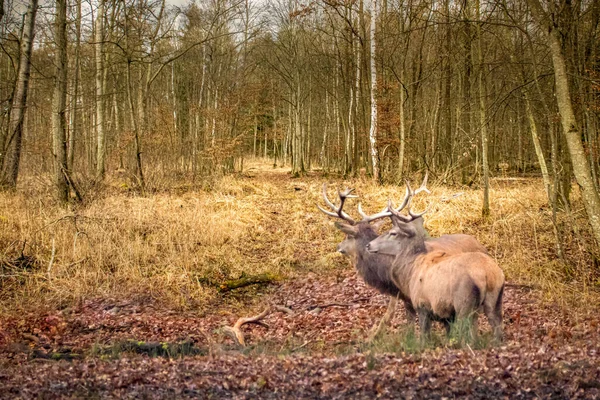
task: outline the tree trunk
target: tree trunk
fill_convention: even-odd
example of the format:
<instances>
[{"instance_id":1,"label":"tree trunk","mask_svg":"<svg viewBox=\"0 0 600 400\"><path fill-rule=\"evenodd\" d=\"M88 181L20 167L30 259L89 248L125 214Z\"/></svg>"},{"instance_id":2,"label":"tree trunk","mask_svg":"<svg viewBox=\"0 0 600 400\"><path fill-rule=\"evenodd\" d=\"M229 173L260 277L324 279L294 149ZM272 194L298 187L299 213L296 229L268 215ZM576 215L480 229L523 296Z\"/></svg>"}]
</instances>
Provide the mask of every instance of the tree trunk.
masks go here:
<instances>
[{"instance_id":1,"label":"tree trunk","mask_svg":"<svg viewBox=\"0 0 600 400\"><path fill-rule=\"evenodd\" d=\"M0 165L2 168L2 175L0 178L0 186L7 188L15 188L17 183L21 153L24 117L27 101L28 88L29 84L32 47L37 9L38 4L38 0L31 0L29 5L23 23L18 71L14 92L11 110L10 110L8 130L5 143L1 143Z\"/></svg>"},{"instance_id":2,"label":"tree trunk","mask_svg":"<svg viewBox=\"0 0 600 400\"><path fill-rule=\"evenodd\" d=\"M484 63L482 49L482 43L480 5L479 0L477 0L476 6L477 18L477 34L478 38L477 45L479 68L479 77L478 82L480 103L479 101L480 128L481 138L482 160L483 186L483 194L482 217L488 217L490 213L489 196L489 176L488 153L488 143L489 141L487 129L486 104L486 93L484 67Z\"/></svg>"},{"instance_id":3,"label":"tree trunk","mask_svg":"<svg viewBox=\"0 0 600 400\"><path fill-rule=\"evenodd\" d=\"M106 144L104 97L104 67L103 62L104 54L103 50L104 32L104 0L100 0L97 12L95 27L95 63L96 69L95 73L96 95L96 128L97 144L96 167L96 179L103 180L105 176L105 157L106 153L105 142Z\"/></svg>"},{"instance_id":4,"label":"tree trunk","mask_svg":"<svg viewBox=\"0 0 600 400\"><path fill-rule=\"evenodd\" d=\"M404 62L400 67L400 90L399 119L399 152L398 169L398 173L397 180L399 184L403 184L404 157L405 155L406 128L405 130L405 114L404 110L405 98L404 75Z\"/></svg>"},{"instance_id":5,"label":"tree trunk","mask_svg":"<svg viewBox=\"0 0 600 400\"><path fill-rule=\"evenodd\" d=\"M526 112L530 127L534 147L538 161L540 164L544 185L548 198L549 202L552 202L552 187L549 173L539 137L537 126L528 93L523 91Z\"/></svg>"},{"instance_id":6,"label":"tree trunk","mask_svg":"<svg viewBox=\"0 0 600 400\"><path fill-rule=\"evenodd\" d=\"M581 139L571 100L567 69L559 32L543 9L538 0L528 0L534 16L541 28L547 32L547 38L551 51L555 75L556 97L561 119L562 126L572 163L574 174L581 191L581 195L597 245L600 245L600 197L595 188L590 168Z\"/></svg>"},{"instance_id":7,"label":"tree trunk","mask_svg":"<svg viewBox=\"0 0 600 400\"><path fill-rule=\"evenodd\" d=\"M67 0L56 0L55 37L56 48L55 51L55 62L56 68L55 83L52 107L52 125L53 137L55 176L55 183L59 200L67 202L69 197L67 176L68 172L67 166L66 143L66 107L67 85L67 40L66 31L67 21L66 17L67 11Z\"/></svg>"},{"instance_id":8,"label":"tree trunk","mask_svg":"<svg viewBox=\"0 0 600 400\"><path fill-rule=\"evenodd\" d=\"M379 165L379 158L377 144L377 130L378 126L377 101L377 80L376 57L376 42L375 38L377 13L377 0L372 0L370 28L370 57L371 79L371 120L369 136L371 158L373 173L373 179L378 182L381 180Z\"/></svg>"},{"instance_id":9,"label":"tree trunk","mask_svg":"<svg viewBox=\"0 0 600 400\"><path fill-rule=\"evenodd\" d=\"M73 172L75 136L79 134L79 98L80 94L79 90L80 82L80 66L81 62L80 58L81 48L81 24L82 20L81 5L81 0L77 0L76 5L76 19L75 23L76 37L75 50L74 71L73 92L71 101L70 114L71 126L69 131L67 151L67 160L69 171Z\"/></svg>"}]
</instances>

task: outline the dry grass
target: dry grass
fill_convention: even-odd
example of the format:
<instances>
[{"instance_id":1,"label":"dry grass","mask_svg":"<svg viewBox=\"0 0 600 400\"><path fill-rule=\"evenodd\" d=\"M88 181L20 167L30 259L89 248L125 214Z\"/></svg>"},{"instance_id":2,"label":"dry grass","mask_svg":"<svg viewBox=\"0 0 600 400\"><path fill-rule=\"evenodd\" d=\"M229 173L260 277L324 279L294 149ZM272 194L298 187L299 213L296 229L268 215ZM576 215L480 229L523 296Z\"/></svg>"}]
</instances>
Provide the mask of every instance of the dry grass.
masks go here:
<instances>
[{"instance_id":1,"label":"dry grass","mask_svg":"<svg viewBox=\"0 0 600 400\"><path fill-rule=\"evenodd\" d=\"M181 194L169 193L152 194L145 197L133 195L117 181L108 190L110 194L77 209L67 210L58 206L45 194L20 192L0 195L0 312L32 307L55 307L98 296L116 298L149 297L177 308L204 307L218 294L214 283L248 274L269 272L289 278L309 272L325 273L347 267L346 261L334 253L336 243L342 238L327 218L318 212L314 204L320 201L320 189L324 179L316 176L291 180L283 169L274 170L262 164L251 164L246 175L224 178L213 185L211 190L187 190ZM596 304L598 299L598 282L588 254L584 251L585 229L580 227L579 236L573 234L569 219L560 215L569 258L566 264L557 259L550 216L540 182L536 180L494 181L492 193L492 217L484 222L480 216L480 192L462 189L463 195L446 202L439 200L455 193L454 189L434 186L432 195L420 196L414 207L430 206L426 225L432 235L461 232L473 234L488 247L511 281L541 287L548 298L566 304L574 303ZM366 209L375 213L384 205L388 197L401 199L404 188L393 186L376 186L362 179L344 183L356 188ZM348 204L348 211L354 212L354 204Z\"/></svg>"}]
</instances>

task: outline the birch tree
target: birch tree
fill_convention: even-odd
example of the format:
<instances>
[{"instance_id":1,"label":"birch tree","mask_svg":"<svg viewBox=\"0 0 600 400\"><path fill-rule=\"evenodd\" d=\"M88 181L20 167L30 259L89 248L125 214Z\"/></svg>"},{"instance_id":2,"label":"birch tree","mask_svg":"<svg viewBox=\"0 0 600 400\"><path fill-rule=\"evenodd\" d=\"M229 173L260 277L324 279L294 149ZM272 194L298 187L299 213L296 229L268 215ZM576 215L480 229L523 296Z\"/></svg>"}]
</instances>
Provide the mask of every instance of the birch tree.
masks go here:
<instances>
[{"instance_id":1,"label":"birch tree","mask_svg":"<svg viewBox=\"0 0 600 400\"><path fill-rule=\"evenodd\" d=\"M376 40L375 36L376 30L376 21L378 12L377 7L377 0L371 0L370 42L370 58L371 80L370 96L371 98L371 114L369 138L373 177L374 181L381 181L379 162L379 157L377 145L377 125L378 121L377 108L377 81L376 46Z\"/></svg>"}]
</instances>

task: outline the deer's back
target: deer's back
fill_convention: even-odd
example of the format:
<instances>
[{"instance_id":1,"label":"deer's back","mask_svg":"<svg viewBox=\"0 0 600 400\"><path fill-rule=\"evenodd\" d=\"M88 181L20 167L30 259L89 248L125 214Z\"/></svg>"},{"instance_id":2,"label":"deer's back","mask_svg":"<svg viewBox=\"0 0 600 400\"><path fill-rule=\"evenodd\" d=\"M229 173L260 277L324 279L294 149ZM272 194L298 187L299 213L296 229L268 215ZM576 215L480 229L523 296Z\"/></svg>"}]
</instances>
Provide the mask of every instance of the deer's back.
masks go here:
<instances>
[{"instance_id":1,"label":"deer's back","mask_svg":"<svg viewBox=\"0 0 600 400\"><path fill-rule=\"evenodd\" d=\"M486 254L479 252L473 252L450 255L440 251L435 251L419 257L415 263L415 273L410 285L411 299L415 308L424 307L429 308L440 317L445 318L450 317L449 313L454 310L457 302L477 295L477 303L480 304L488 293L497 293L504 286L504 274L495 261Z\"/></svg>"},{"instance_id":2,"label":"deer's back","mask_svg":"<svg viewBox=\"0 0 600 400\"><path fill-rule=\"evenodd\" d=\"M448 254L454 254L472 252L478 252L488 254L487 250L474 236L463 234L447 234L436 238L427 239L425 243L428 251L443 251Z\"/></svg>"}]
</instances>

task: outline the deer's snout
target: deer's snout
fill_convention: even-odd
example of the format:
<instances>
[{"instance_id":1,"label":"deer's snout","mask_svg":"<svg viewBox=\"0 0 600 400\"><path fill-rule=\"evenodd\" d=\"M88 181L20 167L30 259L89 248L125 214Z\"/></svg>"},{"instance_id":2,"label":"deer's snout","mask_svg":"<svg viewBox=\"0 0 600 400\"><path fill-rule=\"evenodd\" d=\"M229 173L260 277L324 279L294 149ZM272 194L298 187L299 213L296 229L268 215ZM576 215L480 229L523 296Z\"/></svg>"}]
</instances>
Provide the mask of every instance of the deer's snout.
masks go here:
<instances>
[{"instance_id":1,"label":"deer's snout","mask_svg":"<svg viewBox=\"0 0 600 400\"><path fill-rule=\"evenodd\" d=\"M377 249L372 246L371 243L368 243L366 246L366 250L371 253L376 253L377 251Z\"/></svg>"},{"instance_id":2,"label":"deer's snout","mask_svg":"<svg viewBox=\"0 0 600 400\"><path fill-rule=\"evenodd\" d=\"M340 245L337 246L337 251L342 254L345 255L347 254L346 250Z\"/></svg>"}]
</instances>

